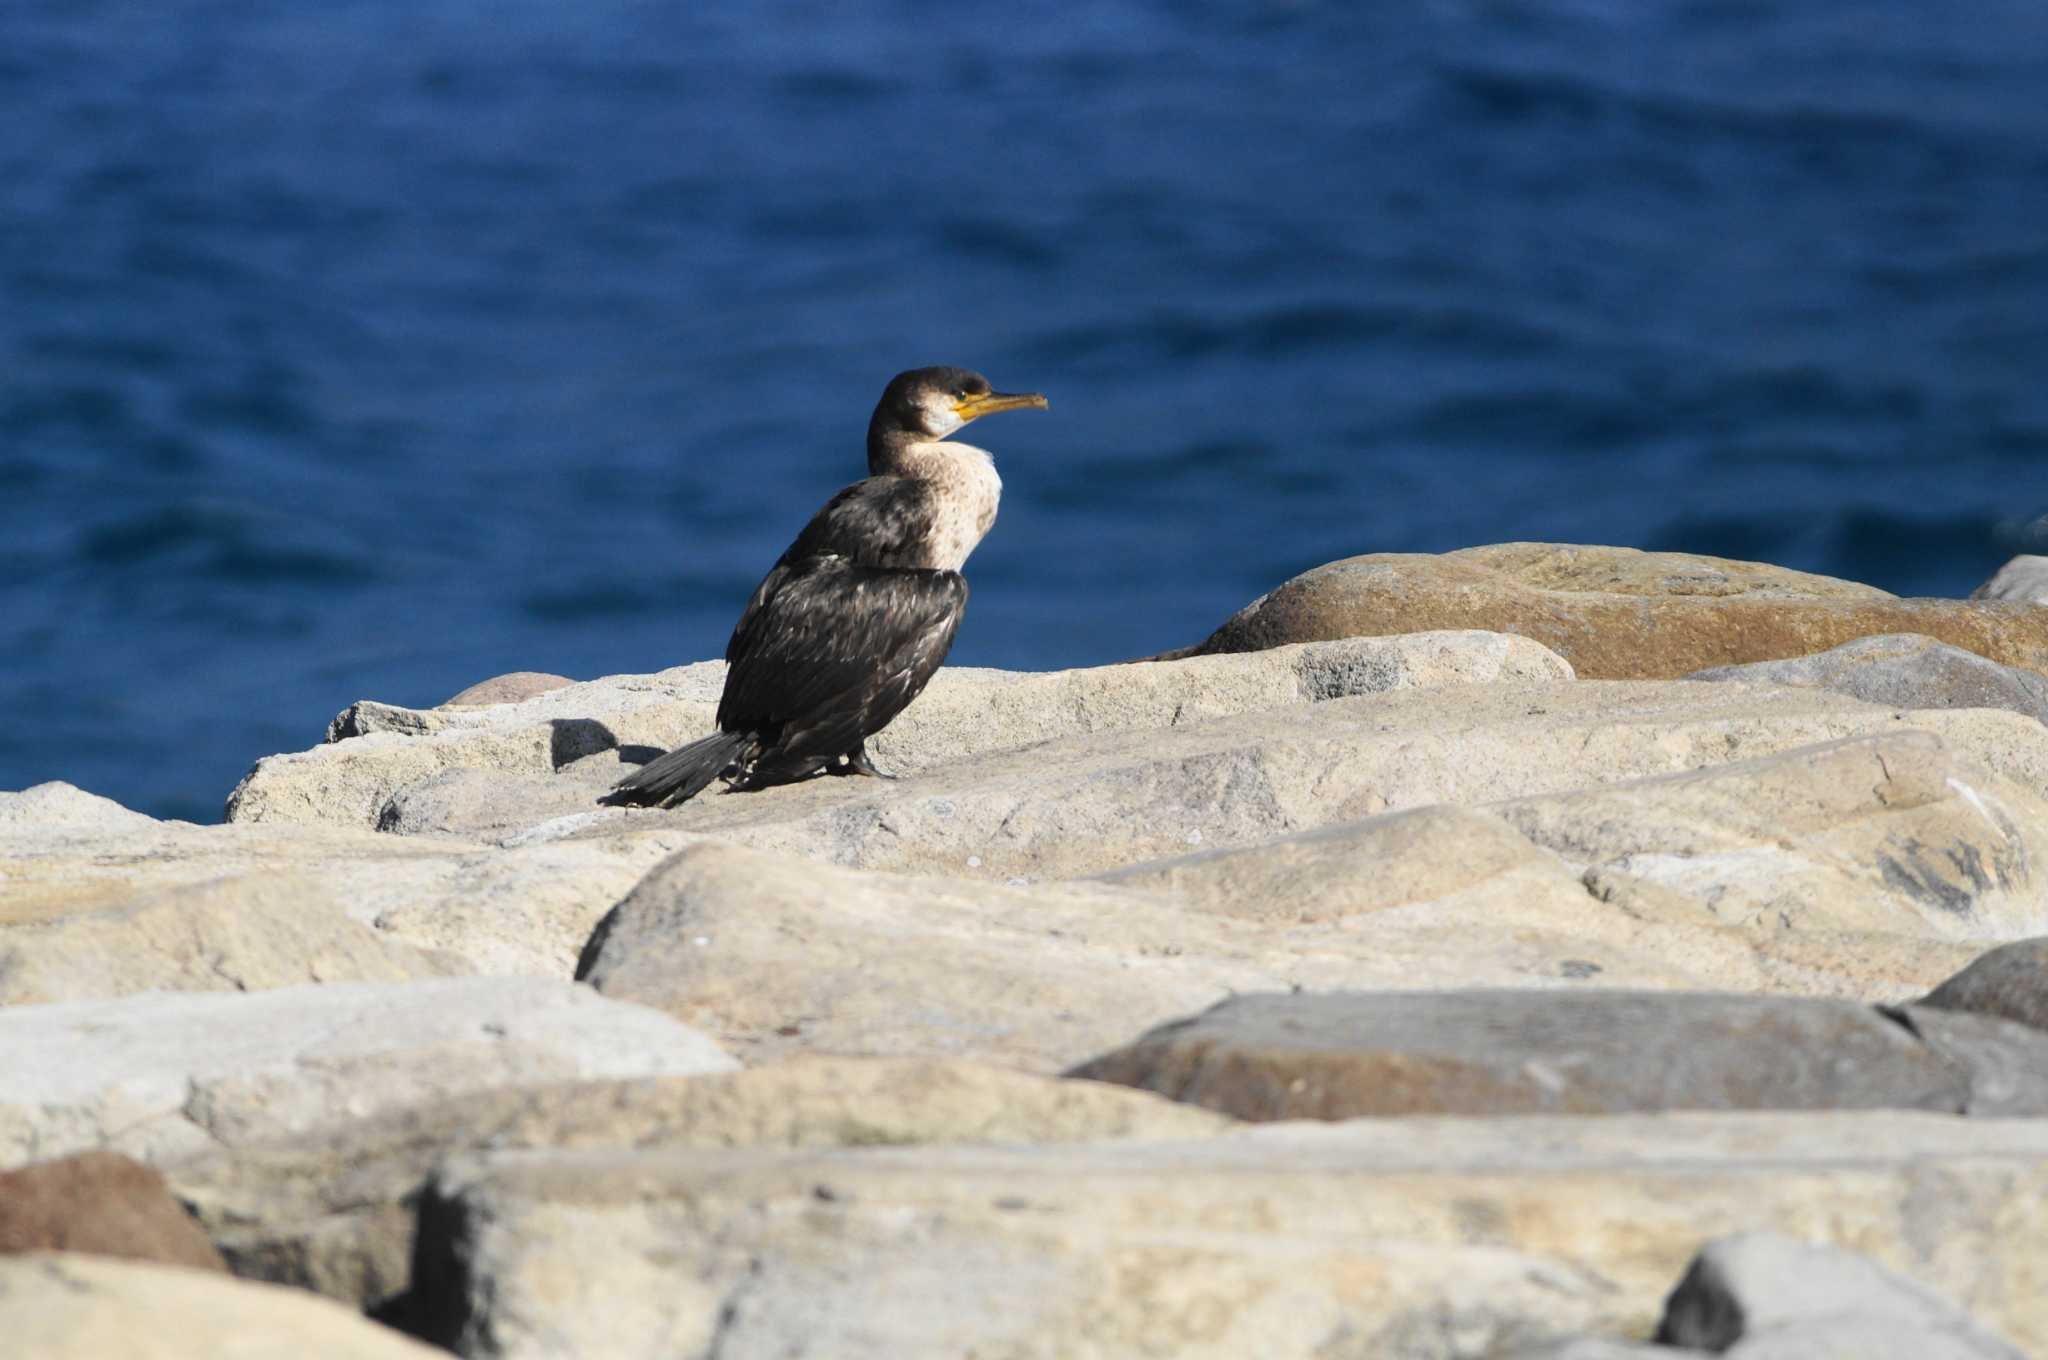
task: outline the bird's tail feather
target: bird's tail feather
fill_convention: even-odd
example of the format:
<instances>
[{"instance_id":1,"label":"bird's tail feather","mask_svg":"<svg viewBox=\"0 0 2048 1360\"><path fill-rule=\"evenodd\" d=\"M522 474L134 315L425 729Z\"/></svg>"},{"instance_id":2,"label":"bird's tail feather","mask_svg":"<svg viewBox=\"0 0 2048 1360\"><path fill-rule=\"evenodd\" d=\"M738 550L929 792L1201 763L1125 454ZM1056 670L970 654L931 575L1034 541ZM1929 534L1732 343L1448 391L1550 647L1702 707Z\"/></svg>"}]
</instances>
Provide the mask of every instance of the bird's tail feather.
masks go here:
<instances>
[{"instance_id":1,"label":"bird's tail feather","mask_svg":"<svg viewBox=\"0 0 2048 1360\"><path fill-rule=\"evenodd\" d=\"M683 803L704 789L736 760L751 739L748 733L718 732L665 753L616 783L603 801L610 803L670 807Z\"/></svg>"}]
</instances>

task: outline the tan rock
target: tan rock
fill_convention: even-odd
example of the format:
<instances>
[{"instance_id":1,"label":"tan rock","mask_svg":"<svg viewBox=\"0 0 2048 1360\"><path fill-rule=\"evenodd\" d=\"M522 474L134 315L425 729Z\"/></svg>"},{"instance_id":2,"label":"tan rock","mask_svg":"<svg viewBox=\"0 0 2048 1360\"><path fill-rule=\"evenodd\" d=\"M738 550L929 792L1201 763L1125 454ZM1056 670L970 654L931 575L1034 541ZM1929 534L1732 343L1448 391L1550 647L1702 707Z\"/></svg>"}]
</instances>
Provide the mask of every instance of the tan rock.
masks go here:
<instances>
[{"instance_id":1,"label":"tan rock","mask_svg":"<svg viewBox=\"0 0 2048 1360\"><path fill-rule=\"evenodd\" d=\"M1167 728L1247 711L1296 707L1346 695L1496 682L1569 680L1572 672L1558 658L1525 639L1465 633L1338 643L1283 651L1264 658L1213 658L1177 665L1128 665L1035 674L948 667L903 715L869 745L877 760L894 773L912 773L964 757L1089 733ZM260 761L228 800L227 820L320 822L413 831L439 829L429 817L392 810L393 799L428 782L478 771L536 780L579 760L600 757L577 800L587 806L619 773L622 747L641 760L709 730L723 679L723 664L706 662L647 677L626 676L567 686L515 704L424 712L365 701L342 713L330 727L328 746ZM458 832L506 829L502 815L447 826Z\"/></svg>"},{"instance_id":2,"label":"tan rock","mask_svg":"<svg viewBox=\"0 0 2048 1360\"><path fill-rule=\"evenodd\" d=\"M644 1078L490 1089L369 1118L318 1126L290 1139L214 1151L172 1169L179 1193L192 1204L242 1276L300 1285L364 1306L381 1304L409 1287L416 1197L437 1163L456 1152L524 1148L680 1148L884 1146L973 1142L1032 1143L1120 1137L1194 1138L1235 1126L1228 1118L1115 1085L1064 1081L960 1061L809 1058L746 1072L675 1078Z\"/></svg>"},{"instance_id":3,"label":"tan rock","mask_svg":"<svg viewBox=\"0 0 2048 1360\"><path fill-rule=\"evenodd\" d=\"M52 814L46 795L35 818L0 816L0 1005L80 1000L158 990L250 990L320 981L391 981L461 972L567 976L592 927L648 869L692 838L660 827L502 851L474 843L291 824L212 826L157 821L105 803L119 818L80 822Z\"/></svg>"},{"instance_id":4,"label":"tan rock","mask_svg":"<svg viewBox=\"0 0 2048 1360\"><path fill-rule=\"evenodd\" d=\"M0 1321L10 1353L40 1360L268 1360L284 1355L300 1360L443 1360L446 1354L364 1318L352 1310L304 1291L242 1281L205 1271L72 1254L38 1253L0 1259Z\"/></svg>"},{"instance_id":5,"label":"tan rock","mask_svg":"<svg viewBox=\"0 0 2048 1360\"><path fill-rule=\"evenodd\" d=\"M1125 1355L1151 1348L1185 1357L1366 1355L1381 1360L1432 1360L1502 1353L1576 1335L1647 1336L1666 1294L1704 1238L1760 1227L1857 1251L1936 1290L2033 1354L2048 1346L2048 1322L2037 1308L2048 1224L2048 1123L1889 1113L1382 1120L1270 1127L1189 1142L1135 1140L1029 1147L934 1147L813 1152L524 1152L451 1162L422 1217L422 1266L447 1304L430 1333L473 1352L519 1357L575 1352L625 1357L701 1353L761 1355L813 1349L825 1335L839 1357Z\"/></svg>"},{"instance_id":6,"label":"tan rock","mask_svg":"<svg viewBox=\"0 0 2048 1360\"><path fill-rule=\"evenodd\" d=\"M518 671L490 678L468 687L443 702L441 708L517 703L577 683L568 677L542 672Z\"/></svg>"},{"instance_id":7,"label":"tan rock","mask_svg":"<svg viewBox=\"0 0 2048 1360\"><path fill-rule=\"evenodd\" d=\"M0 1135L0 1167L102 1146L159 1164L206 1150L277 1138L344 1116L361 1117L458 1093L582 1077L706 1073L730 1070L736 1064L703 1036L643 1007L620 1004L564 981L486 977L393 984L331 984L247 993L160 993L115 1000L0 1008Z\"/></svg>"},{"instance_id":8,"label":"tan rock","mask_svg":"<svg viewBox=\"0 0 2048 1360\"><path fill-rule=\"evenodd\" d=\"M1502 803L1490 809L1530 840L1598 877L1612 873L1657 884L1703 904L1724 923L1765 930L1892 930L1935 939L2012 939L2048 930L2048 882L2035 866L2048 865L2048 804L2036 792L1962 757L1931 732L1907 730L1853 738L1672 776Z\"/></svg>"},{"instance_id":9,"label":"tan rock","mask_svg":"<svg viewBox=\"0 0 2048 1360\"><path fill-rule=\"evenodd\" d=\"M1054 1071L1235 992L1294 989L1597 985L1687 989L1740 988L1889 1000L1912 997L1972 952L1907 935L1841 931L1788 935L1723 926L1704 905L1650 886L1623 898L1592 893L1572 868L1483 812L1437 806L1211 855L1141 866L1091 882L1018 886L858 872L706 841L657 868L608 916L585 952L579 974L607 994L665 1009L756 1063L796 1052L969 1055Z\"/></svg>"},{"instance_id":10,"label":"tan rock","mask_svg":"<svg viewBox=\"0 0 2048 1360\"><path fill-rule=\"evenodd\" d=\"M611 810L534 830L527 837L609 835L624 827L664 827L852 866L963 877L1078 876L1199 849L1241 845L1408 807L1556 793L1747 759L1850 736L1916 729L1934 733L1963 758L2026 787L2048 787L2048 728L2015 714L1987 709L1902 713L1822 692L1662 682L1580 683L1535 686L1499 684L1332 700L1298 709L1240 715L1167 731L1114 733L1046 743L1023 755L982 757L891 784L836 778L742 794L709 794L671 812Z\"/></svg>"},{"instance_id":11,"label":"tan rock","mask_svg":"<svg viewBox=\"0 0 2048 1360\"><path fill-rule=\"evenodd\" d=\"M1297 576L1240 611L1191 652L1196 655L1239 652L1297 642L1453 628L1472 628L1530 636L1567 659L1581 678L1595 679L1673 678L1711 667L1803 656L1874 634L1920 633L2007 665L2048 671L2048 617L2016 604L1898 599L1869 587L1755 563L1608 547L1544 544L1503 544L1440 555L1380 554L1343 559Z\"/></svg>"},{"instance_id":12,"label":"tan rock","mask_svg":"<svg viewBox=\"0 0 2048 1360\"><path fill-rule=\"evenodd\" d=\"M253 874L142 891L122 903L24 923L0 924L0 1006L126 996L149 991L220 991L255 990L326 981L395 982L464 972L461 960L410 947L342 914L331 882L288 868L274 874Z\"/></svg>"},{"instance_id":13,"label":"tan rock","mask_svg":"<svg viewBox=\"0 0 2048 1360\"><path fill-rule=\"evenodd\" d=\"M35 1251L81 1252L224 1272L226 1265L202 1229L171 1195L158 1171L119 1154L94 1151L0 1172L0 1256Z\"/></svg>"}]
</instances>

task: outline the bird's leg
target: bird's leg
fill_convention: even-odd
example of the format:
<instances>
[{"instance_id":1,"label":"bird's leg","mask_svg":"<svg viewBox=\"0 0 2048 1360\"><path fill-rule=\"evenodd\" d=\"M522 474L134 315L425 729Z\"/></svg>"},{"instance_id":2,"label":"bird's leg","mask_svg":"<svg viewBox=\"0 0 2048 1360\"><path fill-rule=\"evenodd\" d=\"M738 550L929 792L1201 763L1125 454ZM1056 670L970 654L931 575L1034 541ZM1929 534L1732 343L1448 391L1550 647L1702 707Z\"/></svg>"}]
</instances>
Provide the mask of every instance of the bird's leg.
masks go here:
<instances>
[{"instance_id":1,"label":"bird's leg","mask_svg":"<svg viewBox=\"0 0 2048 1360\"><path fill-rule=\"evenodd\" d=\"M868 776L892 781L896 776L887 774L875 767L869 759L862 742L845 754L845 762L844 766L832 767L835 774Z\"/></svg>"}]
</instances>

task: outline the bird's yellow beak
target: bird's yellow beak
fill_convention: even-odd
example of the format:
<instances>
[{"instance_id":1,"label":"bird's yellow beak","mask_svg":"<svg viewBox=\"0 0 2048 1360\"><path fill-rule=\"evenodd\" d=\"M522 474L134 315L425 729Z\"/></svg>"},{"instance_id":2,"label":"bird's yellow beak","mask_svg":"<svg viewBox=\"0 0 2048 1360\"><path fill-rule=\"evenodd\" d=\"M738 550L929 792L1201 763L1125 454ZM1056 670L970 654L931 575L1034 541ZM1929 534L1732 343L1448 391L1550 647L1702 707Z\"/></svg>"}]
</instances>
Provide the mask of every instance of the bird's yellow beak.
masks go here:
<instances>
[{"instance_id":1,"label":"bird's yellow beak","mask_svg":"<svg viewBox=\"0 0 2048 1360\"><path fill-rule=\"evenodd\" d=\"M992 392L978 396L965 398L955 404L953 411L964 423L992 413L1021 409L1049 409L1049 403L1042 394L1034 393L1011 394Z\"/></svg>"}]
</instances>

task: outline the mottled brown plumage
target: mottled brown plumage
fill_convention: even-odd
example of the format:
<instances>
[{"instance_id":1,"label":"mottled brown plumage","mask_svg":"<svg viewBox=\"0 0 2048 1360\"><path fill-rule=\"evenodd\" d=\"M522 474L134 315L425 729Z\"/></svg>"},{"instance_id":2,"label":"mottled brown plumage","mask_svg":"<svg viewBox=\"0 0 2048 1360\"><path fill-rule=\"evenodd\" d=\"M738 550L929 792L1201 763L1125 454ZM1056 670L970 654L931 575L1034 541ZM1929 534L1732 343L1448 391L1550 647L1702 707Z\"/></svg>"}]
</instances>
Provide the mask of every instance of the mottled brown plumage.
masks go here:
<instances>
[{"instance_id":1,"label":"mottled brown plumage","mask_svg":"<svg viewBox=\"0 0 2048 1360\"><path fill-rule=\"evenodd\" d=\"M753 593L727 646L728 673L713 734L656 759L616 785L607 801L674 807L722 776L737 790L801 779L821 771L878 775L863 746L920 693L949 652L969 595L960 567L994 521L1002 487L988 453L944 438L982 413L1046 405L1043 396L995 394L980 375L958 368L930 368L901 373L889 384L869 426L868 448L871 476L838 492L810 521Z\"/></svg>"}]
</instances>

